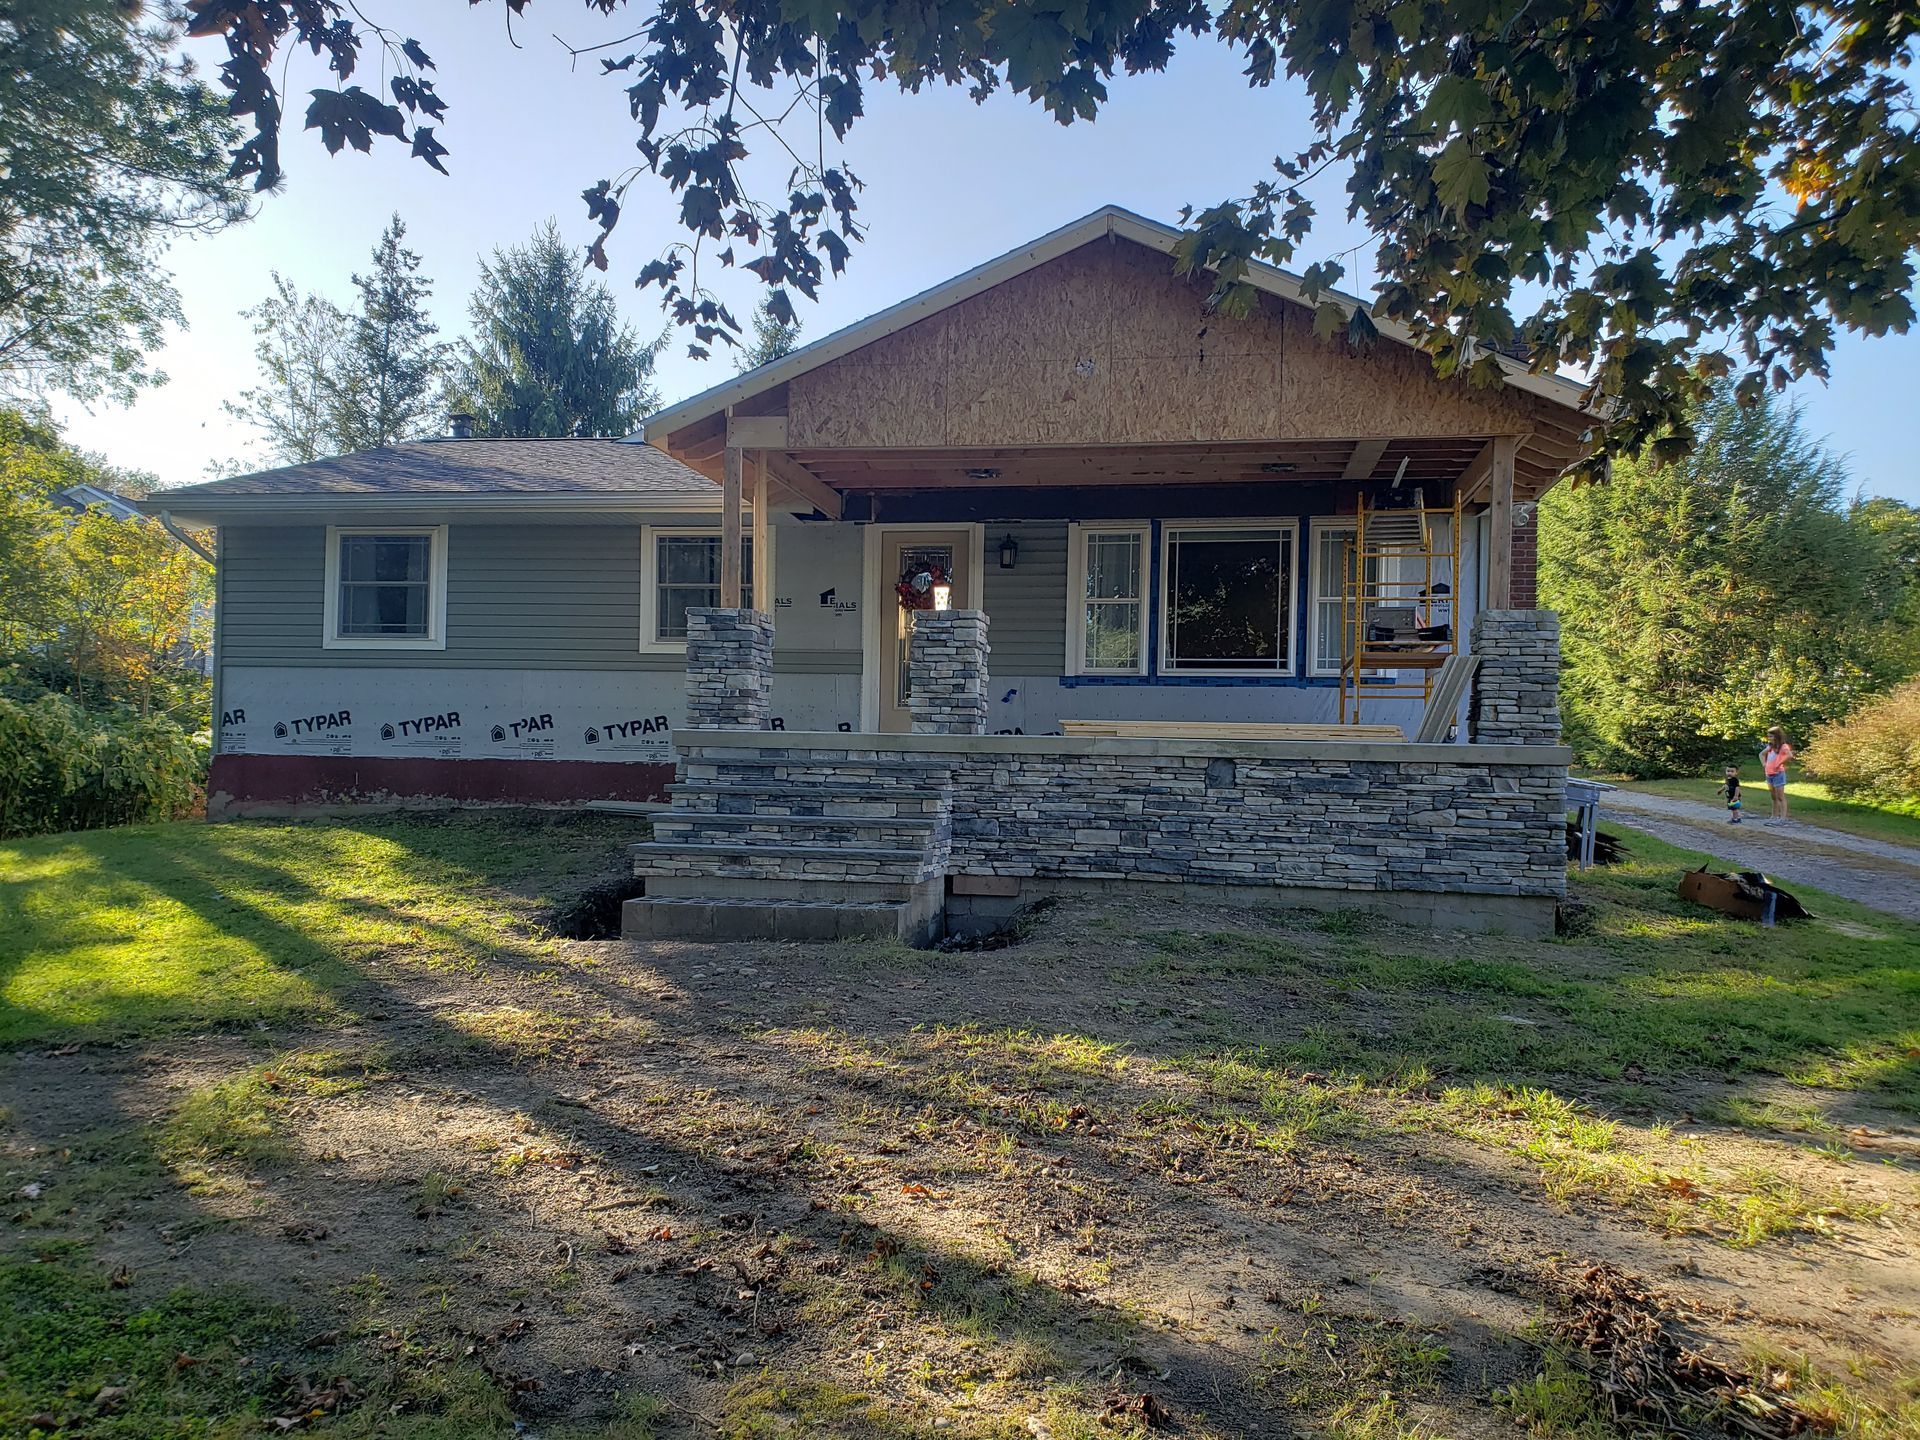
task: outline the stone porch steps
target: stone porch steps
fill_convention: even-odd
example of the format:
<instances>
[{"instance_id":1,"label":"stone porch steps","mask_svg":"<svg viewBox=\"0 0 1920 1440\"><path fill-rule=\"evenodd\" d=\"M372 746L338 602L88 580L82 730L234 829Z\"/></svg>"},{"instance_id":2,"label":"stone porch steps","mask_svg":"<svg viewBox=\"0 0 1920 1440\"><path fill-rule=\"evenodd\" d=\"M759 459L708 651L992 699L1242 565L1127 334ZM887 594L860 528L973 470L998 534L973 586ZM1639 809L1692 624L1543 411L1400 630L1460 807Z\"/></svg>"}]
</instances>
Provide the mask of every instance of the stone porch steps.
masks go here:
<instances>
[{"instance_id":1,"label":"stone porch steps","mask_svg":"<svg viewBox=\"0 0 1920 1440\"><path fill-rule=\"evenodd\" d=\"M781 818L864 819L919 818L936 821L945 810L941 794L905 791L895 786L879 786L851 783L802 785L784 782L776 783L693 783L677 782L666 787L675 816L698 814L744 815Z\"/></svg>"},{"instance_id":2,"label":"stone porch steps","mask_svg":"<svg viewBox=\"0 0 1920 1440\"><path fill-rule=\"evenodd\" d=\"M745 838L731 841L643 842L632 846L636 875L643 879L654 875L685 876L698 874L822 880L857 879L909 883L924 878L933 858L925 849L905 853L890 847L828 844L770 843Z\"/></svg>"},{"instance_id":3,"label":"stone porch steps","mask_svg":"<svg viewBox=\"0 0 1920 1440\"><path fill-rule=\"evenodd\" d=\"M782 941L815 943L889 937L915 944L923 938L929 919L922 906L901 903L763 898L692 898L644 897L624 902L621 931L627 939L667 939L712 942Z\"/></svg>"},{"instance_id":4,"label":"stone porch steps","mask_svg":"<svg viewBox=\"0 0 1920 1440\"><path fill-rule=\"evenodd\" d=\"M868 851L923 852L941 824L929 816L892 817L803 816L723 813L676 810L654 816L652 842L657 845L742 844L752 841L776 846L787 843L796 834L803 834L809 846L829 844Z\"/></svg>"},{"instance_id":5,"label":"stone porch steps","mask_svg":"<svg viewBox=\"0 0 1920 1440\"><path fill-rule=\"evenodd\" d=\"M681 761L668 812L655 815L651 840L632 847L634 869L646 892L623 909L623 933L637 939L832 941L882 935L917 943L937 937L944 909L945 874L950 850L951 764L937 759L875 757L860 752L858 737L850 737L846 756L783 748L775 731L753 749L702 745L697 737L680 737Z\"/></svg>"}]
</instances>

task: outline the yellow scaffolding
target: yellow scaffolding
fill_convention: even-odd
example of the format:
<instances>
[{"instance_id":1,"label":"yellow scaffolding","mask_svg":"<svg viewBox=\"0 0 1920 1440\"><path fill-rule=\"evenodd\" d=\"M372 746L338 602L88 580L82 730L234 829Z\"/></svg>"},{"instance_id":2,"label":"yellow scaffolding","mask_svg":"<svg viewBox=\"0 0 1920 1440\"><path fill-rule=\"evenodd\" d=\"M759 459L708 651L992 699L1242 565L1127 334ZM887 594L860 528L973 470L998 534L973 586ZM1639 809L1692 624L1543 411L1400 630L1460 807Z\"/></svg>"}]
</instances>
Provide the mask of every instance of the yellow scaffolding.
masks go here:
<instances>
[{"instance_id":1,"label":"yellow scaffolding","mask_svg":"<svg viewBox=\"0 0 1920 1440\"><path fill-rule=\"evenodd\" d=\"M1449 509L1428 509L1423 492L1414 488L1411 506L1383 507L1360 495L1351 545L1347 548L1343 589L1340 724L1361 724L1365 703L1385 699L1431 699L1436 671L1461 648L1457 620L1461 519L1460 498L1456 490Z\"/></svg>"}]
</instances>

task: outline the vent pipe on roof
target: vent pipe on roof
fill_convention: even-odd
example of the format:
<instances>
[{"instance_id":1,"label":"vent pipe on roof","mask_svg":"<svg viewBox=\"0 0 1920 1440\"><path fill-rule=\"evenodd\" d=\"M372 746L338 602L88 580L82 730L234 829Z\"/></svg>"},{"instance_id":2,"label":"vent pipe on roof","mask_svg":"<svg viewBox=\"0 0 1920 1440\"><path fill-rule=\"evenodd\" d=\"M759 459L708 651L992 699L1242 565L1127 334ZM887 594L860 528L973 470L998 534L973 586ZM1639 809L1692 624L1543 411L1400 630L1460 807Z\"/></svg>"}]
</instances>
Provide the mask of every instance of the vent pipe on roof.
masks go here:
<instances>
[{"instance_id":1,"label":"vent pipe on roof","mask_svg":"<svg viewBox=\"0 0 1920 1440\"><path fill-rule=\"evenodd\" d=\"M462 439L472 439L474 418L472 414L465 412L453 412L448 417L451 438Z\"/></svg>"}]
</instances>

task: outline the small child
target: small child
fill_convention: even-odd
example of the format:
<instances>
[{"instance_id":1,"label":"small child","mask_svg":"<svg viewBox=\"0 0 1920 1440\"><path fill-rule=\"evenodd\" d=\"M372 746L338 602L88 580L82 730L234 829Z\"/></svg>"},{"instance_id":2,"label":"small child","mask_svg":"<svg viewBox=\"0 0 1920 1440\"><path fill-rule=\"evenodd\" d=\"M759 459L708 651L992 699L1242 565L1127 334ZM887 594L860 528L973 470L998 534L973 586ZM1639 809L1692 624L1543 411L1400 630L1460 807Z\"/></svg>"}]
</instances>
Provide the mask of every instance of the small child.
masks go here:
<instances>
[{"instance_id":1,"label":"small child","mask_svg":"<svg viewBox=\"0 0 1920 1440\"><path fill-rule=\"evenodd\" d=\"M1738 767L1731 764L1725 767L1723 784L1720 791L1726 800L1729 823L1734 824L1742 823L1741 808L1742 808L1741 789Z\"/></svg>"}]
</instances>

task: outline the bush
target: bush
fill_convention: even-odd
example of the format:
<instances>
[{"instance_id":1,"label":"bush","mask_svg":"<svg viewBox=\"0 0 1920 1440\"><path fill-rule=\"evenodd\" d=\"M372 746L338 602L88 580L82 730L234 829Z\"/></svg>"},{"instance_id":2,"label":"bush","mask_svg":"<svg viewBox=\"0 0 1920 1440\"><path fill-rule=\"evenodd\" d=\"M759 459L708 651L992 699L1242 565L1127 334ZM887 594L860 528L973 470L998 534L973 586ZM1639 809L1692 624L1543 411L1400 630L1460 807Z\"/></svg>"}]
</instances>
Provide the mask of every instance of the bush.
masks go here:
<instances>
[{"instance_id":1,"label":"bush","mask_svg":"<svg viewBox=\"0 0 1920 1440\"><path fill-rule=\"evenodd\" d=\"M1818 728L1810 738L1807 773L1825 783L1835 795L1886 804L1920 803L1920 680L1910 680L1858 709L1844 719Z\"/></svg>"},{"instance_id":2,"label":"bush","mask_svg":"<svg viewBox=\"0 0 1920 1440\"><path fill-rule=\"evenodd\" d=\"M194 811L203 801L208 747L170 721L88 714L63 696L47 695L28 703L0 698L0 838L178 818Z\"/></svg>"}]
</instances>

